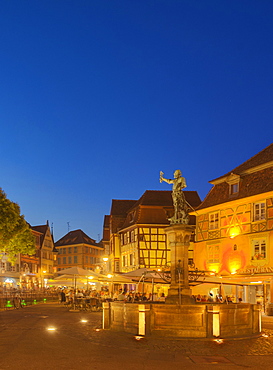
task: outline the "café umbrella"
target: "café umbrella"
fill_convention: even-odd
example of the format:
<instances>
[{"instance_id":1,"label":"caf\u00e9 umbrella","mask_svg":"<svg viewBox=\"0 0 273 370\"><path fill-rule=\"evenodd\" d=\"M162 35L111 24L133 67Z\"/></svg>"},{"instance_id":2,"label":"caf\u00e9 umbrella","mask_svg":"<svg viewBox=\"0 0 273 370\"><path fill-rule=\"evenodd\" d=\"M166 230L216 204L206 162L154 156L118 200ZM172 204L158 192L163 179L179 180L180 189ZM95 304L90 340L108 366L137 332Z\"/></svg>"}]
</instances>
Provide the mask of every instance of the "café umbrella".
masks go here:
<instances>
[{"instance_id":1,"label":"caf\u00e9 umbrella","mask_svg":"<svg viewBox=\"0 0 273 370\"><path fill-rule=\"evenodd\" d=\"M62 280L64 276L73 278L74 284L74 288L76 289L77 278L81 278L85 277L88 278L92 277L98 279L101 275L95 272L90 270L86 270L80 267L76 266L73 267L61 270L57 272L58 274L63 275L60 277L55 279L57 280L61 278Z\"/></svg>"}]
</instances>

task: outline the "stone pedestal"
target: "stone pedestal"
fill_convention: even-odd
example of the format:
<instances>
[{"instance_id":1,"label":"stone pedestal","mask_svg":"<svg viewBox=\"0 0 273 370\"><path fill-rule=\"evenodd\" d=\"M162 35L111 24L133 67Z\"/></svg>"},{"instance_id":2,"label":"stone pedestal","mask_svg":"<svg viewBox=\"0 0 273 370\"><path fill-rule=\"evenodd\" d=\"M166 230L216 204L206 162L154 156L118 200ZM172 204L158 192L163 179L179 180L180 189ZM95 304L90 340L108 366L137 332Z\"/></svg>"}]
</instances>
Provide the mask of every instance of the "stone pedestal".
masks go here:
<instances>
[{"instance_id":1,"label":"stone pedestal","mask_svg":"<svg viewBox=\"0 0 273 370\"><path fill-rule=\"evenodd\" d=\"M190 240L192 232L195 228L195 225L180 224L176 224L164 229L167 235L168 245L171 251L171 282L170 287L166 301L167 304L173 304L184 305L192 303L191 296L191 289L189 288L188 273L188 248L190 244Z\"/></svg>"}]
</instances>

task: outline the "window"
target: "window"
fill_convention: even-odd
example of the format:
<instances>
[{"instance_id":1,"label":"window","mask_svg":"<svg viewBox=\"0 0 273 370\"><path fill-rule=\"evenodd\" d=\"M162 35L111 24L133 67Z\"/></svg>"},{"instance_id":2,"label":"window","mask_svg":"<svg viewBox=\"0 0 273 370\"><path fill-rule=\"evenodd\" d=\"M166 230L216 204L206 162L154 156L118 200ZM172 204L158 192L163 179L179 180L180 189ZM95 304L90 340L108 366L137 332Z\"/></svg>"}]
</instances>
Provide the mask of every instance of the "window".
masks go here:
<instances>
[{"instance_id":1,"label":"window","mask_svg":"<svg viewBox=\"0 0 273 370\"><path fill-rule=\"evenodd\" d=\"M235 194L239 192L239 183L233 183L235 184L230 184L230 193L231 195Z\"/></svg>"},{"instance_id":2,"label":"window","mask_svg":"<svg viewBox=\"0 0 273 370\"><path fill-rule=\"evenodd\" d=\"M66 264L66 257L63 257L63 264Z\"/></svg>"},{"instance_id":3,"label":"window","mask_svg":"<svg viewBox=\"0 0 273 370\"><path fill-rule=\"evenodd\" d=\"M74 256L74 263L78 263L78 256Z\"/></svg>"},{"instance_id":4,"label":"window","mask_svg":"<svg viewBox=\"0 0 273 370\"><path fill-rule=\"evenodd\" d=\"M58 264L61 264L61 258L58 258Z\"/></svg>"},{"instance_id":5,"label":"window","mask_svg":"<svg viewBox=\"0 0 273 370\"><path fill-rule=\"evenodd\" d=\"M257 221L264 220L265 218L266 213L265 210L265 202L261 202L259 203L255 203L254 206L253 212L254 214L253 221Z\"/></svg>"},{"instance_id":6,"label":"window","mask_svg":"<svg viewBox=\"0 0 273 370\"><path fill-rule=\"evenodd\" d=\"M115 268L115 272L119 272L120 271L119 262L120 261L115 261L115 266L114 264Z\"/></svg>"},{"instance_id":7,"label":"window","mask_svg":"<svg viewBox=\"0 0 273 370\"><path fill-rule=\"evenodd\" d=\"M77 247L74 247L74 253L75 253L79 252L77 251Z\"/></svg>"},{"instance_id":8,"label":"window","mask_svg":"<svg viewBox=\"0 0 273 370\"><path fill-rule=\"evenodd\" d=\"M220 228L219 227L219 213L217 212L218 213L213 213L209 215L209 229L211 230Z\"/></svg>"},{"instance_id":9,"label":"window","mask_svg":"<svg viewBox=\"0 0 273 370\"><path fill-rule=\"evenodd\" d=\"M208 245L207 248L207 262L210 263L219 263L220 261L220 248L218 244L214 244L212 245Z\"/></svg>"},{"instance_id":10,"label":"window","mask_svg":"<svg viewBox=\"0 0 273 370\"><path fill-rule=\"evenodd\" d=\"M130 254L130 265L131 267L134 263L133 262L133 254Z\"/></svg>"},{"instance_id":11,"label":"window","mask_svg":"<svg viewBox=\"0 0 273 370\"><path fill-rule=\"evenodd\" d=\"M63 254L66 254L66 248L63 248Z\"/></svg>"},{"instance_id":12,"label":"window","mask_svg":"<svg viewBox=\"0 0 273 370\"><path fill-rule=\"evenodd\" d=\"M266 259L266 240L264 239L257 239L252 241L253 253L252 260L261 260Z\"/></svg>"},{"instance_id":13,"label":"window","mask_svg":"<svg viewBox=\"0 0 273 370\"><path fill-rule=\"evenodd\" d=\"M72 264L72 257L70 255L68 258L68 263L71 264Z\"/></svg>"},{"instance_id":14,"label":"window","mask_svg":"<svg viewBox=\"0 0 273 370\"><path fill-rule=\"evenodd\" d=\"M72 248L70 247L68 247L68 253L71 254L72 252Z\"/></svg>"}]
</instances>

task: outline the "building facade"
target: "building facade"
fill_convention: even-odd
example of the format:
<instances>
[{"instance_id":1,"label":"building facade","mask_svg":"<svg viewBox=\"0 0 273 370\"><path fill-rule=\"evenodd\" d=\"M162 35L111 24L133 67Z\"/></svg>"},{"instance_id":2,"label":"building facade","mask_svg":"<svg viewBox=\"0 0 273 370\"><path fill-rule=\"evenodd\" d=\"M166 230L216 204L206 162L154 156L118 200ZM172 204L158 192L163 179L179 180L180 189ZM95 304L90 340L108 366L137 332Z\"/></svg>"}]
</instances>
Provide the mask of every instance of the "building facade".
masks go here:
<instances>
[{"instance_id":1,"label":"building facade","mask_svg":"<svg viewBox=\"0 0 273 370\"><path fill-rule=\"evenodd\" d=\"M272 300L273 296L270 292L270 284L272 288L273 269L273 143L262 151L228 173L210 182L213 186L208 194L195 213L197 217L196 224L196 238L194 250L194 258L196 266L201 270L206 270L214 272L221 277L229 278L249 285L241 288L235 292L235 287L229 289L229 295L254 303L257 301L264 304L268 301Z\"/></svg>"},{"instance_id":2,"label":"building facade","mask_svg":"<svg viewBox=\"0 0 273 370\"><path fill-rule=\"evenodd\" d=\"M41 245L42 233L35 230L30 226L31 231L35 239L36 253L33 255L26 255L20 254L20 287L23 289L37 289L42 286L41 276L40 269L40 253Z\"/></svg>"},{"instance_id":3,"label":"building facade","mask_svg":"<svg viewBox=\"0 0 273 370\"><path fill-rule=\"evenodd\" d=\"M103 267L103 263L102 258L104 254L104 249L102 244L98 243L87 235L81 230L75 230L71 231L55 243L55 247L58 253L56 263L57 272L58 271L74 266L78 266L84 269L93 270L97 268L102 269Z\"/></svg>"},{"instance_id":4,"label":"building facade","mask_svg":"<svg viewBox=\"0 0 273 370\"><path fill-rule=\"evenodd\" d=\"M159 269L168 268L170 261L170 253L164 229L170 224L169 220L173 215L172 191L146 191L139 200L113 200L109 219L110 257L112 272L127 272L140 268ZM193 208L197 207L201 202L197 192L193 191L185 191L184 193L187 201ZM191 216L191 224L195 224L195 217ZM193 239L190 248L193 252Z\"/></svg>"},{"instance_id":5,"label":"building facade","mask_svg":"<svg viewBox=\"0 0 273 370\"><path fill-rule=\"evenodd\" d=\"M39 262L39 278L40 283L39 285L41 289L47 286L47 280L54 278L54 266L56 259L57 252L55 250L53 237L48 223L45 225L31 226L32 230L40 233L40 239Z\"/></svg>"}]
</instances>

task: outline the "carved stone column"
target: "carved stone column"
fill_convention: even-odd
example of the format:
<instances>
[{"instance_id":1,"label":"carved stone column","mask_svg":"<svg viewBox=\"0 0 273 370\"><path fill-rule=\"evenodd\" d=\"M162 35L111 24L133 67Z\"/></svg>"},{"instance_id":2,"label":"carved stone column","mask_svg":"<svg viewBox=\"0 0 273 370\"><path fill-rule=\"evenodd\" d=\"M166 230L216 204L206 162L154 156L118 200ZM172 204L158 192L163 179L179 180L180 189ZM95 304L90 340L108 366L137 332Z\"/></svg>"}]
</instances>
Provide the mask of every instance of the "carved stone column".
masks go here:
<instances>
[{"instance_id":1,"label":"carved stone column","mask_svg":"<svg viewBox=\"0 0 273 370\"><path fill-rule=\"evenodd\" d=\"M171 282L170 287L166 301L167 304L191 304L191 289L189 288L188 273L188 248L190 244L190 240L192 232L196 227L193 225L181 224L177 224L166 228L165 231L167 235L168 245L171 251Z\"/></svg>"}]
</instances>

